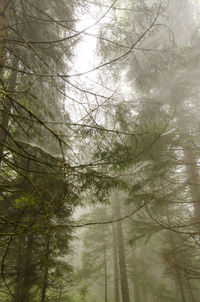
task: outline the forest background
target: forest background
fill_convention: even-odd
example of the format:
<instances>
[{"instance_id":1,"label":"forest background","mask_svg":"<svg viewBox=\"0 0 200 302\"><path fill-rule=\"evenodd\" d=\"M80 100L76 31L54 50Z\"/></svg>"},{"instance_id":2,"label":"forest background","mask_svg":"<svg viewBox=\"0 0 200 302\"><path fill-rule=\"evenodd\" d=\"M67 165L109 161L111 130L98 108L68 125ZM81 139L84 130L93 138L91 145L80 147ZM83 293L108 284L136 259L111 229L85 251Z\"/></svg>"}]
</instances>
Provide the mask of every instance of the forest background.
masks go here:
<instances>
[{"instance_id":1,"label":"forest background","mask_svg":"<svg viewBox=\"0 0 200 302\"><path fill-rule=\"evenodd\" d=\"M0 301L9 302L87 302L171 302L198 302L200 270L200 180L199 169L200 161L199 112L200 16L200 2L196 0L117 0L113 1L65 0L0 0L0 210L0 250L1 272ZM76 217L81 210L83 215Z\"/></svg>"}]
</instances>

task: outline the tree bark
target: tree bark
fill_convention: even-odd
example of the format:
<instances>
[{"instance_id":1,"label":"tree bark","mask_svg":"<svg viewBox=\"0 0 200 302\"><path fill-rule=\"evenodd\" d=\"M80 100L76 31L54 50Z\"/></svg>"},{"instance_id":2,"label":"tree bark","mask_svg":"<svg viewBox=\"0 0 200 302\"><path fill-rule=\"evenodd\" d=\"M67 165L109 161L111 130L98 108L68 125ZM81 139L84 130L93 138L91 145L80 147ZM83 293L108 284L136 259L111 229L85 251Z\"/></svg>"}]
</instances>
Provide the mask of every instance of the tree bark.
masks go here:
<instances>
[{"instance_id":1,"label":"tree bark","mask_svg":"<svg viewBox=\"0 0 200 302\"><path fill-rule=\"evenodd\" d=\"M113 262L114 280L114 300L115 302L119 302L120 301L119 292L119 276L118 267L117 250L117 246L116 229L116 223L113 223L112 226L113 244Z\"/></svg>"},{"instance_id":2,"label":"tree bark","mask_svg":"<svg viewBox=\"0 0 200 302\"><path fill-rule=\"evenodd\" d=\"M117 223L117 242L118 246L119 262L120 274L120 278L122 297L122 302L130 302L129 290L128 285L127 271L126 264L126 257L125 252L123 234L122 223L123 222L119 221ZM116 190L114 196L115 210L116 216L118 219L121 218L121 214L119 196L119 192L117 191Z\"/></svg>"},{"instance_id":3,"label":"tree bark","mask_svg":"<svg viewBox=\"0 0 200 302\"><path fill-rule=\"evenodd\" d=\"M23 294L21 302L29 302L30 300L30 292L33 274L33 252L34 239L34 235L32 233L27 236L26 252L25 257L24 277L23 288L22 290Z\"/></svg>"},{"instance_id":4,"label":"tree bark","mask_svg":"<svg viewBox=\"0 0 200 302\"><path fill-rule=\"evenodd\" d=\"M142 290L142 301L144 302L148 302L149 301L147 291L147 289L145 285L143 285Z\"/></svg>"},{"instance_id":5,"label":"tree bark","mask_svg":"<svg viewBox=\"0 0 200 302\"><path fill-rule=\"evenodd\" d=\"M49 260L50 244L50 237L48 234L46 249L45 260L45 264L43 280L42 287L41 302L45 302L47 286L48 286L48 281L49 265Z\"/></svg>"},{"instance_id":6,"label":"tree bark","mask_svg":"<svg viewBox=\"0 0 200 302\"><path fill-rule=\"evenodd\" d=\"M17 259L16 276L16 282L14 298L13 302L21 302L21 292L23 280L22 272L23 268L23 249L23 242L22 238L19 238L18 241L18 248L17 250L18 254Z\"/></svg>"},{"instance_id":7,"label":"tree bark","mask_svg":"<svg viewBox=\"0 0 200 302\"><path fill-rule=\"evenodd\" d=\"M103 242L103 246L104 262L104 284L105 292L104 301L107 302L108 302L108 285L107 270L107 255L106 248L105 237L104 226L103 228L103 232L104 234L103 238L104 238Z\"/></svg>"},{"instance_id":8,"label":"tree bark","mask_svg":"<svg viewBox=\"0 0 200 302\"><path fill-rule=\"evenodd\" d=\"M135 249L133 246L132 251L132 257L133 273L133 280L134 296L134 301L139 302L141 302L141 300L140 285L138 281L137 267L135 251Z\"/></svg>"}]
</instances>

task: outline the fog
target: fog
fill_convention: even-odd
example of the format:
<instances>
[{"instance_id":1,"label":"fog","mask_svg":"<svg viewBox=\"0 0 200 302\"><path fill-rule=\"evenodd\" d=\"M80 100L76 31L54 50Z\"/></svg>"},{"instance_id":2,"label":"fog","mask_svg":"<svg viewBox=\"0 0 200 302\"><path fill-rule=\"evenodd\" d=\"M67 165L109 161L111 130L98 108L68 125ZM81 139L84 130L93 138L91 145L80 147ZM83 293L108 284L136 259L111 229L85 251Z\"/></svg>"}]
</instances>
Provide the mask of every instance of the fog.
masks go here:
<instances>
[{"instance_id":1,"label":"fog","mask_svg":"<svg viewBox=\"0 0 200 302\"><path fill-rule=\"evenodd\" d=\"M0 221L0 265L1 269L0 302L198 302L200 293L199 281L200 275L200 152L200 109L199 104L200 88L200 0L194 0L93 0L42 0L0 0Z\"/></svg>"}]
</instances>

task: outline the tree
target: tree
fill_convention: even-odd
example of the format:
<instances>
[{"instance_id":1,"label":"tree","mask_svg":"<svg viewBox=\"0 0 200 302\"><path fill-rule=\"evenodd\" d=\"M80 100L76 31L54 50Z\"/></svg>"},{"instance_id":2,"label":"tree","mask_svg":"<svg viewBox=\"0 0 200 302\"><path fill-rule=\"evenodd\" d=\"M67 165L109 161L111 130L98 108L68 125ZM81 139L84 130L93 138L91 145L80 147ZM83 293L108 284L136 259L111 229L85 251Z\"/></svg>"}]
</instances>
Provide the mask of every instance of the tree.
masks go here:
<instances>
[{"instance_id":1,"label":"tree","mask_svg":"<svg viewBox=\"0 0 200 302\"><path fill-rule=\"evenodd\" d=\"M110 239L111 233L110 227L106 226L107 225L97 226L97 227L93 226L93 228L88 230L84 232L83 244L82 261L82 269L81 267L83 283L85 280L88 288L93 288L93 282L94 278L98 281L101 288L103 285L103 290L104 294L99 295L101 300L106 302L109 301L109 294L110 294L109 290L110 286L109 282L110 278L110 247L111 249L110 243ZM89 215L90 219L94 220L107 217L108 216L106 207L98 207Z\"/></svg>"},{"instance_id":2,"label":"tree","mask_svg":"<svg viewBox=\"0 0 200 302\"><path fill-rule=\"evenodd\" d=\"M126 263L126 259L124 243L123 232L122 226L122 222L120 220L117 222L116 229L117 244L119 256L118 258L119 260L120 280L121 285L122 301L125 302L129 302L130 300L129 294L128 281ZM111 197L111 202L113 205L113 218L121 219L121 214L119 198L119 192L115 191Z\"/></svg>"}]
</instances>

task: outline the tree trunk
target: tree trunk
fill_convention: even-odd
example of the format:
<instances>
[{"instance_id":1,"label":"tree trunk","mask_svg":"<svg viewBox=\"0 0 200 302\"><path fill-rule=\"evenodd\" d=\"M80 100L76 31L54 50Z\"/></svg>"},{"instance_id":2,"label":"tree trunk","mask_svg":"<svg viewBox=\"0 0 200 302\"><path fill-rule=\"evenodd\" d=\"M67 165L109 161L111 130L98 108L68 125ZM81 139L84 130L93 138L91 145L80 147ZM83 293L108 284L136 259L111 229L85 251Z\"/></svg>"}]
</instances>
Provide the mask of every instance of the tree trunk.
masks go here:
<instances>
[{"instance_id":1,"label":"tree trunk","mask_svg":"<svg viewBox=\"0 0 200 302\"><path fill-rule=\"evenodd\" d=\"M184 288L183 284L182 279L178 270L175 268L176 275L180 291L181 301L182 302L186 302L185 294L184 292Z\"/></svg>"},{"instance_id":2,"label":"tree trunk","mask_svg":"<svg viewBox=\"0 0 200 302\"><path fill-rule=\"evenodd\" d=\"M45 264L43 280L42 287L41 302L44 302L45 300L47 287L48 285L48 281L49 265L49 256L50 248L49 250L50 246L50 237L48 234L46 249L45 260Z\"/></svg>"},{"instance_id":3,"label":"tree trunk","mask_svg":"<svg viewBox=\"0 0 200 302\"><path fill-rule=\"evenodd\" d=\"M104 284L105 292L104 301L107 302L108 302L108 282L107 278L108 280L107 275L107 255L106 250L105 235L102 237L104 238L103 242L103 246L104 260L104 282L105 286ZM104 230L104 226L103 229L103 233L105 233Z\"/></svg>"},{"instance_id":4,"label":"tree trunk","mask_svg":"<svg viewBox=\"0 0 200 302\"><path fill-rule=\"evenodd\" d=\"M21 302L21 290L23 286L23 278L22 274L23 266L23 240L24 239L20 238L18 240L18 247L17 254L18 252L17 259L16 276L16 282L14 298L13 302Z\"/></svg>"},{"instance_id":5,"label":"tree trunk","mask_svg":"<svg viewBox=\"0 0 200 302\"><path fill-rule=\"evenodd\" d=\"M135 249L133 246L132 251L132 256L133 272L133 280L134 296L134 301L139 302L141 302L141 300L140 285L138 281L137 265L136 260Z\"/></svg>"},{"instance_id":6,"label":"tree trunk","mask_svg":"<svg viewBox=\"0 0 200 302\"><path fill-rule=\"evenodd\" d=\"M123 222L119 221L117 223L117 239L119 258L120 278L121 287L122 297L122 302L130 302L127 273L126 264L125 247L124 249L123 234L122 223ZM119 197L119 192L117 191L115 191L114 197L115 209L116 217L119 219L121 216L120 204Z\"/></svg>"},{"instance_id":7,"label":"tree trunk","mask_svg":"<svg viewBox=\"0 0 200 302\"><path fill-rule=\"evenodd\" d=\"M33 252L34 238L33 233L32 233L27 236L26 253L25 258L24 277L24 282L22 292L23 290L23 296L21 302L29 302L30 298L30 292L33 274L33 262L32 258L33 256Z\"/></svg>"},{"instance_id":8,"label":"tree trunk","mask_svg":"<svg viewBox=\"0 0 200 302\"><path fill-rule=\"evenodd\" d=\"M114 280L114 302L118 302L120 301L119 292L119 275L118 268L117 251L117 246L116 229L116 223L113 223L112 226L113 244L113 262ZM113 207L113 202L112 205Z\"/></svg>"}]
</instances>

